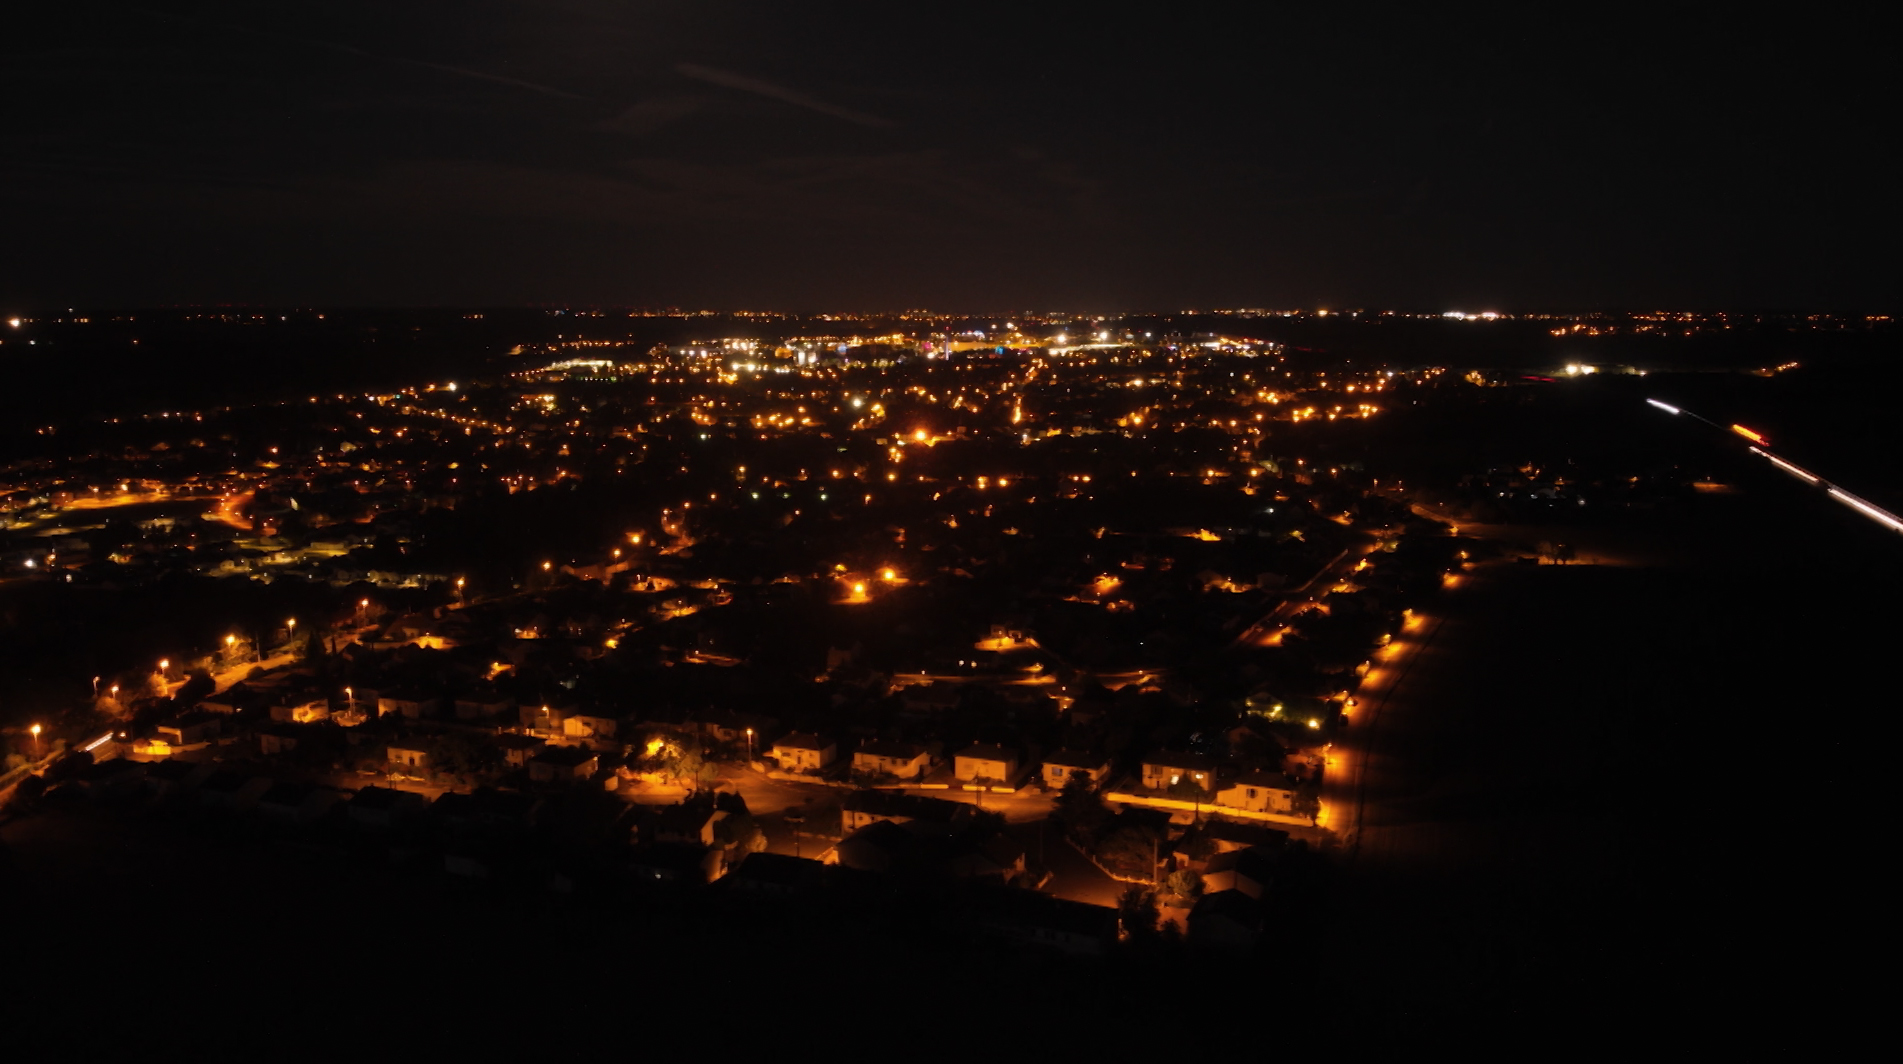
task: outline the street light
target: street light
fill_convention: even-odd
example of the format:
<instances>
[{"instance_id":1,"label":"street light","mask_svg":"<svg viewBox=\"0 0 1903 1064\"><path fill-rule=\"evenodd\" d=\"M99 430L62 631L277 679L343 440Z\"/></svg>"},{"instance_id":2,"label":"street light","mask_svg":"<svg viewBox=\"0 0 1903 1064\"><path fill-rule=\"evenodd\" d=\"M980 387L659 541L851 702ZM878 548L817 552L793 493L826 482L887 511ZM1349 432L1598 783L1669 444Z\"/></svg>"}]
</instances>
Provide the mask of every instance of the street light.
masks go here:
<instances>
[{"instance_id":1,"label":"street light","mask_svg":"<svg viewBox=\"0 0 1903 1064\"><path fill-rule=\"evenodd\" d=\"M42 731L42 725L35 723L29 729L34 741L35 756L38 757L41 751L40 736Z\"/></svg>"},{"instance_id":2,"label":"street light","mask_svg":"<svg viewBox=\"0 0 1903 1064\"><path fill-rule=\"evenodd\" d=\"M750 764L752 760L753 740L754 732L752 728L746 728L745 732L747 740L747 758Z\"/></svg>"}]
</instances>

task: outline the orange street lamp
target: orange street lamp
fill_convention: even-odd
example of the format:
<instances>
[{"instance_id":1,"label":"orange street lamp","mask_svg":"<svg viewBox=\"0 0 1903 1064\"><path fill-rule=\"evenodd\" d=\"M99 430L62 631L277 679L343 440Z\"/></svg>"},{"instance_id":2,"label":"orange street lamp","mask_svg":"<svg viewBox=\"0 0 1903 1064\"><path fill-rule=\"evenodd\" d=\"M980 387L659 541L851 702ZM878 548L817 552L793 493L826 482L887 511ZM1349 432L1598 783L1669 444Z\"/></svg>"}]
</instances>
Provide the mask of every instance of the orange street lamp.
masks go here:
<instances>
[{"instance_id":1,"label":"orange street lamp","mask_svg":"<svg viewBox=\"0 0 1903 1064\"><path fill-rule=\"evenodd\" d=\"M752 728L746 728L745 732L747 739L748 759L750 763L752 759L753 741L754 732Z\"/></svg>"},{"instance_id":2,"label":"orange street lamp","mask_svg":"<svg viewBox=\"0 0 1903 1064\"><path fill-rule=\"evenodd\" d=\"M29 730L34 740L34 747L36 758L40 753L41 749L40 742L40 737L42 730L42 726L36 723L31 726Z\"/></svg>"}]
</instances>

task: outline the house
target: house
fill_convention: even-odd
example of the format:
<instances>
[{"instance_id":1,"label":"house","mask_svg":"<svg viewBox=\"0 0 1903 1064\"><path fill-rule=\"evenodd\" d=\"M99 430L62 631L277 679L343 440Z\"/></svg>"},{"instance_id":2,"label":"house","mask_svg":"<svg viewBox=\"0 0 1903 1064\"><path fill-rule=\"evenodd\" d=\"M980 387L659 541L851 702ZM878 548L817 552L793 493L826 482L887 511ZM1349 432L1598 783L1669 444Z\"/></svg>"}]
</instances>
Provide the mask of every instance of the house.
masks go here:
<instances>
[{"instance_id":1,"label":"house","mask_svg":"<svg viewBox=\"0 0 1903 1064\"><path fill-rule=\"evenodd\" d=\"M661 808L636 827L636 834L651 842L692 844L702 846L713 846L716 838L716 825L727 815L725 811L715 809L710 802L690 800Z\"/></svg>"},{"instance_id":2,"label":"house","mask_svg":"<svg viewBox=\"0 0 1903 1064\"><path fill-rule=\"evenodd\" d=\"M783 771L796 772L816 772L832 764L837 758L837 745L832 739L823 739L814 733L792 732L773 743L768 755L778 762Z\"/></svg>"},{"instance_id":3,"label":"house","mask_svg":"<svg viewBox=\"0 0 1903 1064\"><path fill-rule=\"evenodd\" d=\"M1019 761L1017 752L995 744L975 744L958 752L954 758L954 774L957 779L967 782L982 780L995 784L1008 784L1014 781L1018 771Z\"/></svg>"},{"instance_id":4,"label":"house","mask_svg":"<svg viewBox=\"0 0 1903 1064\"><path fill-rule=\"evenodd\" d=\"M822 856L823 863L834 864L862 871L888 873L921 863L916 853L925 846L920 838L897 822L889 820L878 820L851 832Z\"/></svg>"},{"instance_id":5,"label":"house","mask_svg":"<svg viewBox=\"0 0 1903 1064\"><path fill-rule=\"evenodd\" d=\"M664 842L639 847L630 853L625 868L630 878L637 882L656 885L685 886L703 885L719 877L723 869L723 850L692 843Z\"/></svg>"},{"instance_id":6,"label":"house","mask_svg":"<svg viewBox=\"0 0 1903 1064\"><path fill-rule=\"evenodd\" d=\"M338 801L339 796L334 790L303 783L279 782L264 791L258 798L257 807L262 816L283 823L307 823L319 818Z\"/></svg>"},{"instance_id":7,"label":"house","mask_svg":"<svg viewBox=\"0 0 1903 1064\"><path fill-rule=\"evenodd\" d=\"M192 711L158 726L156 730L159 737L174 747L188 746L205 742L221 733L222 727L222 716L210 712Z\"/></svg>"},{"instance_id":8,"label":"house","mask_svg":"<svg viewBox=\"0 0 1903 1064\"><path fill-rule=\"evenodd\" d=\"M414 689L402 688L380 694L376 701L379 716L397 713L411 719L418 719L435 715L441 702L437 696Z\"/></svg>"},{"instance_id":9,"label":"house","mask_svg":"<svg viewBox=\"0 0 1903 1064\"><path fill-rule=\"evenodd\" d=\"M1110 953L1118 939L1118 917L1115 909L1052 897L1029 890L1009 889L986 892L979 896L976 919L980 927L997 936L1078 956L1103 957Z\"/></svg>"},{"instance_id":10,"label":"house","mask_svg":"<svg viewBox=\"0 0 1903 1064\"><path fill-rule=\"evenodd\" d=\"M427 799L422 794L385 787L368 786L359 790L347 804L346 812L351 821L368 827L381 829L393 827L423 812L428 806Z\"/></svg>"},{"instance_id":11,"label":"house","mask_svg":"<svg viewBox=\"0 0 1903 1064\"><path fill-rule=\"evenodd\" d=\"M1189 914L1186 941L1192 946L1218 952L1245 954L1253 951L1260 940L1264 923L1262 911L1259 903L1241 890L1230 889L1204 894Z\"/></svg>"},{"instance_id":12,"label":"house","mask_svg":"<svg viewBox=\"0 0 1903 1064\"><path fill-rule=\"evenodd\" d=\"M432 762L431 753L428 743L418 740L410 739L390 742L386 749L386 759L392 767L400 767L418 772L427 771Z\"/></svg>"},{"instance_id":13,"label":"house","mask_svg":"<svg viewBox=\"0 0 1903 1064\"><path fill-rule=\"evenodd\" d=\"M1215 790L1216 767L1213 760L1200 754L1165 752L1153 754L1142 762L1142 786L1152 790L1165 790L1184 781L1192 781L1206 792Z\"/></svg>"},{"instance_id":14,"label":"house","mask_svg":"<svg viewBox=\"0 0 1903 1064\"><path fill-rule=\"evenodd\" d=\"M828 867L820 860L761 851L750 854L721 881L727 889L755 896L792 896L823 888L829 880Z\"/></svg>"},{"instance_id":15,"label":"house","mask_svg":"<svg viewBox=\"0 0 1903 1064\"><path fill-rule=\"evenodd\" d=\"M1201 873L1206 893L1237 890L1259 901L1263 899L1273 881L1274 856L1264 851L1250 848L1218 853L1209 859Z\"/></svg>"},{"instance_id":16,"label":"house","mask_svg":"<svg viewBox=\"0 0 1903 1064\"><path fill-rule=\"evenodd\" d=\"M495 745L502 751L505 762L512 767L519 768L526 767L531 759L548 745L548 741L542 737L517 733L503 733L494 738Z\"/></svg>"},{"instance_id":17,"label":"house","mask_svg":"<svg viewBox=\"0 0 1903 1064\"><path fill-rule=\"evenodd\" d=\"M1244 823L1212 817L1203 821L1200 829L1203 835L1214 843L1215 851L1219 853L1254 847L1268 854L1277 853L1287 846L1288 832L1257 824Z\"/></svg>"},{"instance_id":18,"label":"house","mask_svg":"<svg viewBox=\"0 0 1903 1064\"><path fill-rule=\"evenodd\" d=\"M168 759L149 763L144 777L145 789L156 796L165 796L181 792L196 785L213 771L211 763Z\"/></svg>"},{"instance_id":19,"label":"house","mask_svg":"<svg viewBox=\"0 0 1903 1064\"><path fill-rule=\"evenodd\" d=\"M257 727L256 734L261 754L272 756L289 752L297 747L301 732L295 725L274 724Z\"/></svg>"},{"instance_id":20,"label":"house","mask_svg":"<svg viewBox=\"0 0 1903 1064\"><path fill-rule=\"evenodd\" d=\"M144 779L148 769L148 763L116 758L88 765L74 782L89 794L100 795L115 793L138 787Z\"/></svg>"},{"instance_id":21,"label":"house","mask_svg":"<svg viewBox=\"0 0 1903 1064\"><path fill-rule=\"evenodd\" d=\"M1068 750L1059 750L1045 757L1042 763L1042 775L1045 786L1053 788L1061 788L1072 778L1082 776L1093 786L1100 785L1108 775L1110 764L1106 757Z\"/></svg>"},{"instance_id":22,"label":"house","mask_svg":"<svg viewBox=\"0 0 1903 1064\"><path fill-rule=\"evenodd\" d=\"M1225 807L1255 812L1288 814L1293 816L1297 795L1297 785L1283 774L1253 771L1230 782L1217 793L1216 803Z\"/></svg>"},{"instance_id":23,"label":"house","mask_svg":"<svg viewBox=\"0 0 1903 1064\"><path fill-rule=\"evenodd\" d=\"M853 792L841 805L842 836L879 821L903 823L917 820L950 828L972 816L973 807L965 803L892 791L867 790Z\"/></svg>"},{"instance_id":24,"label":"house","mask_svg":"<svg viewBox=\"0 0 1903 1064\"><path fill-rule=\"evenodd\" d=\"M560 722L562 734L569 737L586 739L591 738L612 739L616 736L619 720L598 710L578 711L566 715Z\"/></svg>"},{"instance_id":25,"label":"house","mask_svg":"<svg viewBox=\"0 0 1903 1064\"><path fill-rule=\"evenodd\" d=\"M197 792L202 805L239 812L250 809L261 795L273 785L269 777L256 777L232 770L226 769L213 772L199 786Z\"/></svg>"},{"instance_id":26,"label":"house","mask_svg":"<svg viewBox=\"0 0 1903 1064\"><path fill-rule=\"evenodd\" d=\"M920 744L880 741L865 744L854 752L852 765L853 773L864 775L883 775L903 779L915 779L922 775L929 764L930 756L928 749Z\"/></svg>"},{"instance_id":27,"label":"house","mask_svg":"<svg viewBox=\"0 0 1903 1064\"><path fill-rule=\"evenodd\" d=\"M1000 831L982 839L966 839L949 858L948 869L952 875L966 879L992 881L1007 885L1019 882L1026 873L1026 854L1022 846Z\"/></svg>"},{"instance_id":28,"label":"house","mask_svg":"<svg viewBox=\"0 0 1903 1064\"><path fill-rule=\"evenodd\" d=\"M481 787L470 793L447 792L438 797L431 807L431 812L450 828L464 831L478 829L521 831L532 829L540 823L544 801L534 796Z\"/></svg>"},{"instance_id":29,"label":"house","mask_svg":"<svg viewBox=\"0 0 1903 1064\"><path fill-rule=\"evenodd\" d=\"M491 688L484 686L458 696L454 701L454 713L457 718L467 720L492 719L507 713L516 707L513 699Z\"/></svg>"},{"instance_id":30,"label":"house","mask_svg":"<svg viewBox=\"0 0 1903 1064\"><path fill-rule=\"evenodd\" d=\"M576 746L546 747L528 759L527 763L531 779L538 782L564 782L589 779L599 769L599 755L587 748Z\"/></svg>"}]
</instances>

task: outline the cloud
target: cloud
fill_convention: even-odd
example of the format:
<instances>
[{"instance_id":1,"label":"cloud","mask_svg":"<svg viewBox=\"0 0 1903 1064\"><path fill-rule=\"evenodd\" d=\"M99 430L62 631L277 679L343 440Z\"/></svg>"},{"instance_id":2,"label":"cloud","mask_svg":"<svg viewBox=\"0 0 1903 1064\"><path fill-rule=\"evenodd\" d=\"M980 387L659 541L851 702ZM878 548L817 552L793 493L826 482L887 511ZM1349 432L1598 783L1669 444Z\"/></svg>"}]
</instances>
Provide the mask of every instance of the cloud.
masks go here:
<instances>
[{"instance_id":1,"label":"cloud","mask_svg":"<svg viewBox=\"0 0 1903 1064\"><path fill-rule=\"evenodd\" d=\"M872 127L889 127L896 124L888 120L824 102L789 88L739 74L689 63L678 63L674 69L684 76L719 86L756 94L841 119L852 123Z\"/></svg>"}]
</instances>

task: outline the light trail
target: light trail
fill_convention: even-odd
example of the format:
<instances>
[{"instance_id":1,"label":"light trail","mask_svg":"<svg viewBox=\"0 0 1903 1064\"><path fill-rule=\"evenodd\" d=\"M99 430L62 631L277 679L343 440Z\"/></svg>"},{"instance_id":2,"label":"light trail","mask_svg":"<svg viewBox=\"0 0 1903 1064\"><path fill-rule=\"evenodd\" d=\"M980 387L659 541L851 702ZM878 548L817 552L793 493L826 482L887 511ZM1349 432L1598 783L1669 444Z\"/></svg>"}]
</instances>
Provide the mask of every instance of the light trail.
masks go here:
<instances>
[{"instance_id":1,"label":"light trail","mask_svg":"<svg viewBox=\"0 0 1903 1064\"><path fill-rule=\"evenodd\" d=\"M1817 484L1821 482L1821 478L1796 465L1785 460L1758 447L1754 446L1748 449L1765 458L1789 473L1812 484Z\"/></svg>"},{"instance_id":2,"label":"light trail","mask_svg":"<svg viewBox=\"0 0 1903 1064\"><path fill-rule=\"evenodd\" d=\"M1895 531L1903 532L1903 519L1852 494L1830 485L1826 490L1834 498Z\"/></svg>"},{"instance_id":3,"label":"light trail","mask_svg":"<svg viewBox=\"0 0 1903 1064\"><path fill-rule=\"evenodd\" d=\"M1720 426L1696 414L1648 397L1647 403L1673 414L1684 414L1717 428L1726 429L1756 443L1747 450L1764 458L1785 472L1811 485L1823 488L1830 497L1895 532L1903 533L1903 519L1880 507L1771 452L1764 436L1738 425Z\"/></svg>"}]
</instances>

